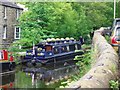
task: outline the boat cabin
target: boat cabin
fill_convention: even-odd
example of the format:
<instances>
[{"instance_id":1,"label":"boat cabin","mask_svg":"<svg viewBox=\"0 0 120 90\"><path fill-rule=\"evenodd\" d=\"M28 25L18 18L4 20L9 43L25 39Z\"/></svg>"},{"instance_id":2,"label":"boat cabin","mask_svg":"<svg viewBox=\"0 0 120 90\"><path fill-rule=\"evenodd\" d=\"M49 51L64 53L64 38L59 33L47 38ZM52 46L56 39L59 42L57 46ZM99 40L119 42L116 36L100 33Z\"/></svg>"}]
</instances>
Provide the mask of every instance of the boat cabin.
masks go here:
<instances>
[{"instance_id":1,"label":"boat cabin","mask_svg":"<svg viewBox=\"0 0 120 90\"><path fill-rule=\"evenodd\" d=\"M34 49L30 50L27 50L26 55L27 58L30 58L34 56L37 57L41 58L50 57L55 55L58 54L71 52L75 52L75 50L80 50L81 48L81 43L77 42L73 42L71 43L61 43L63 44L56 43L58 44L54 43L40 44L32 48Z\"/></svg>"},{"instance_id":2,"label":"boat cabin","mask_svg":"<svg viewBox=\"0 0 120 90\"><path fill-rule=\"evenodd\" d=\"M0 61L4 60L8 60L8 51L4 50L0 50Z\"/></svg>"}]
</instances>

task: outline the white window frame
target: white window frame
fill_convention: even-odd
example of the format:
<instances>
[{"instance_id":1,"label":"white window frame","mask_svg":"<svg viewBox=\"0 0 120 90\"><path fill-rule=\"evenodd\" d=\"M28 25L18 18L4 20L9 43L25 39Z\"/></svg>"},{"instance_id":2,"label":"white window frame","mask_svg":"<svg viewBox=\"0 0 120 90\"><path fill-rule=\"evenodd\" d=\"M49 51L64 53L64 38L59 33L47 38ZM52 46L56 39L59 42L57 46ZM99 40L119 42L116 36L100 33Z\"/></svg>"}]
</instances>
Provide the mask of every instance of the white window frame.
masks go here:
<instances>
[{"instance_id":1,"label":"white window frame","mask_svg":"<svg viewBox=\"0 0 120 90\"><path fill-rule=\"evenodd\" d=\"M20 27L16 26L15 27L14 35L14 39L16 39L20 39L20 35L21 31ZM19 28L19 37L17 38L17 36L16 33L17 35L16 28L17 28Z\"/></svg>"},{"instance_id":2,"label":"white window frame","mask_svg":"<svg viewBox=\"0 0 120 90\"><path fill-rule=\"evenodd\" d=\"M0 52L0 60L4 59L3 58L3 54L1 50Z\"/></svg>"},{"instance_id":3,"label":"white window frame","mask_svg":"<svg viewBox=\"0 0 120 90\"><path fill-rule=\"evenodd\" d=\"M17 20L20 16L20 10L18 9L16 9L16 18Z\"/></svg>"},{"instance_id":4,"label":"white window frame","mask_svg":"<svg viewBox=\"0 0 120 90\"><path fill-rule=\"evenodd\" d=\"M67 51L70 51L69 46L67 46Z\"/></svg>"},{"instance_id":5,"label":"white window frame","mask_svg":"<svg viewBox=\"0 0 120 90\"><path fill-rule=\"evenodd\" d=\"M4 19L7 19L7 8L8 7L4 6Z\"/></svg>"},{"instance_id":6,"label":"white window frame","mask_svg":"<svg viewBox=\"0 0 120 90\"><path fill-rule=\"evenodd\" d=\"M7 26L3 26L3 39L6 39L7 37Z\"/></svg>"},{"instance_id":7,"label":"white window frame","mask_svg":"<svg viewBox=\"0 0 120 90\"><path fill-rule=\"evenodd\" d=\"M76 43L75 45L75 49L78 50L78 47Z\"/></svg>"}]
</instances>

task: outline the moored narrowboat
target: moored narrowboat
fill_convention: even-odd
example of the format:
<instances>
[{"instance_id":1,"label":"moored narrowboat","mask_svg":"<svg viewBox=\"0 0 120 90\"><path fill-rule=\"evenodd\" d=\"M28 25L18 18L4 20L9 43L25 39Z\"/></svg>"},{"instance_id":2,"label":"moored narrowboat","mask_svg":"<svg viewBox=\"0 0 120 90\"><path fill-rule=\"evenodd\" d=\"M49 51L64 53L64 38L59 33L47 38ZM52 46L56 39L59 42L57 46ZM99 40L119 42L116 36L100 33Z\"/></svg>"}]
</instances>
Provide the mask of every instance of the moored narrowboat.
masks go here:
<instances>
[{"instance_id":1,"label":"moored narrowboat","mask_svg":"<svg viewBox=\"0 0 120 90\"><path fill-rule=\"evenodd\" d=\"M0 88L8 88L12 87L14 82L15 76L15 63L12 55L11 53L9 57L9 54L7 50L0 50Z\"/></svg>"},{"instance_id":2,"label":"moored narrowboat","mask_svg":"<svg viewBox=\"0 0 120 90\"><path fill-rule=\"evenodd\" d=\"M65 38L58 39L60 38L55 39L53 38L51 39L47 39L47 40L36 45L33 45L33 48L29 50L26 51L26 55L25 56L21 61L22 61L23 69L24 72L35 73L46 73L46 71L48 71L56 69L63 67L75 65L75 63L78 61L74 60L72 59L74 59L76 55L82 55L83 53L83 51L81 49L81 42L79 41L77 41L73 38L69 38L63 39Z\"/></svg>"}]
</instances>

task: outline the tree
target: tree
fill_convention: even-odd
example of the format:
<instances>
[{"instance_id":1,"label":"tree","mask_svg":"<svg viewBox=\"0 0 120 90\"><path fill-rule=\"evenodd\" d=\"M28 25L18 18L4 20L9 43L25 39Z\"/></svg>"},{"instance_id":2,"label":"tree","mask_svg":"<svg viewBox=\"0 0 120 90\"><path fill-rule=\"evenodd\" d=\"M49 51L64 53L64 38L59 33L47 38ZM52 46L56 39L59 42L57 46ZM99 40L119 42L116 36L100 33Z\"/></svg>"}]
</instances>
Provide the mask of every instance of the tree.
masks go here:
<instances>
[{"instance_id":1,"label":"tree","mask_svg":"<svg viewBox=\"0 0 120 90\"><path fill-rule=\"evenodd\" d=\"M20 18L20 26L22 29L21 35L21 39L20 41L22 45L31 46L33 42L36 44L42 40L47 38L50 37L48 38L52 37L55 37L56 36L55 34L57 33L47 30L47 27L49 22L49 18L50 18L48 14L50 14L50 10L49 9L51 8L46 8L49 6L45 3L28 3L25 5L27 5L29 10L27 12L23 13L21 17Z\"/></svg>"},{"instance_id":2,"label":"tree","mask_svg":"<svg viewBox=\"0 0 120 90\"><path fill-rule=\"evenodd\" d=\"M24 45L31 45L33 41L36 43L37 43L40 41L49 37L73 37L77 39L82 35L86 40L87 42L88 38L87 36L91 30L100 28L102 26L109 26L112 24L113 16L113 3L108 2L100 3L101 2L93 3L79 3L71 2L73 3L63 2L51 2L53 3L43 2L41 3L37 2L31 3L33 2L28 2L24 4L28 7L28 11L23 14L20 19L21 24L20 25L22 29L22 39L19 41L23 42Z\"/></svg>"}]
</instances>

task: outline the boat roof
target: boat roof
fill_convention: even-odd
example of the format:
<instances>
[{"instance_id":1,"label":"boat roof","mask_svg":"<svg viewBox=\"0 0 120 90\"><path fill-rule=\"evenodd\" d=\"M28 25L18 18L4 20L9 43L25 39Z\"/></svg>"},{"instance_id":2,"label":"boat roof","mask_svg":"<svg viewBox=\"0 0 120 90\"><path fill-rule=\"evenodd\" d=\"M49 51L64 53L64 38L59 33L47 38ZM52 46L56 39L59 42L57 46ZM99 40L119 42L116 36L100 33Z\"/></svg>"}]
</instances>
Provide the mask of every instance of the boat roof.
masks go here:
<instances>
[{"instance_id":1,"label":"boat roof","mask_svg":"<svg viewBox=\"0 0 120 90\"><path fill-rule=\"evenodd\" d=\"M51 44L47 43L49 44L41 43L40 43L37 45L35 45L39 47L40 46L56 46L54 47L61 46L72 45L77 43L81 43L78 41L74 41L76 42L72 42L62 43L53 43Z\"/></svg>"}]
</instances>

